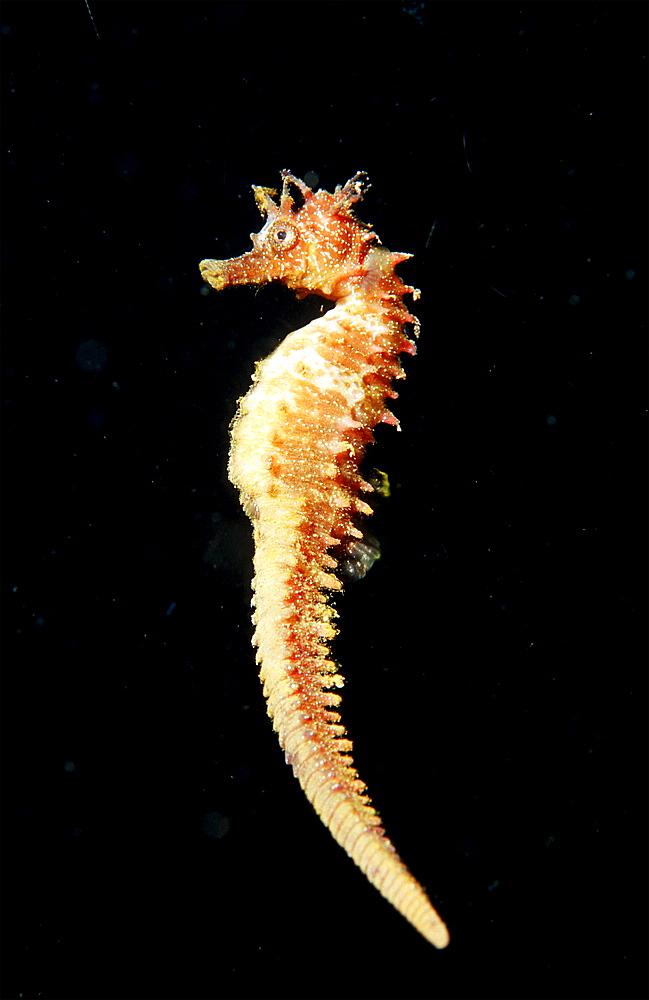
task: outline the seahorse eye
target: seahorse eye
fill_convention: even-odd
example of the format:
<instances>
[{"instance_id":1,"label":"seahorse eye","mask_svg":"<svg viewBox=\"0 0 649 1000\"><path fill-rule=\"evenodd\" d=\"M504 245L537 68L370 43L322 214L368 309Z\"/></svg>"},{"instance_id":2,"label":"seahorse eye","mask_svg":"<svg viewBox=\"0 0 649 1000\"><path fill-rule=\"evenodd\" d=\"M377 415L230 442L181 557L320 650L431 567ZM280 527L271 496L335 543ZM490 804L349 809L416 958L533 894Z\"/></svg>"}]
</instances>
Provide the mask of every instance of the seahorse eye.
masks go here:
<instances>
[{"instance_id":1,"label":"seahorse eye","mask_svg":"<svg viewBox=\"0 0 649 1000\"><path fill-rule=\"evenodd\" d=\"M279 223L275 229L271 230L270 237L275 248L279 250L284 250L288 249L294 245L298 238L298 232L296 228L292 226Z\"/></svg>"}]
</instances>

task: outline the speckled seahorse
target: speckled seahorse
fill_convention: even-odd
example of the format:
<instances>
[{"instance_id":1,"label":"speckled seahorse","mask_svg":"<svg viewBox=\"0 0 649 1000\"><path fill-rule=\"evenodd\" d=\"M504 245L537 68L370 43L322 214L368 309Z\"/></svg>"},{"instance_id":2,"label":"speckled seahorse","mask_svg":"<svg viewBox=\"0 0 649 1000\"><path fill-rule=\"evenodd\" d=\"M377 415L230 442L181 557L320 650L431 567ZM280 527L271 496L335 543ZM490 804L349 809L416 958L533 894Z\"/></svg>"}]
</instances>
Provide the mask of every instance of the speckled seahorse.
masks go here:
<instances>
[{"instance_id":1,"label":"speckled seahorse","mask_svg":"<svg viewBox=\"0 0 649 1000\"><path fill-rule=\"evenodd\" d=\"M248 253L226 261L202 260L200 274L215 289L277 280L303 296L313 292L336 303L332 310L292 333L256 368L251 389L241 401L232 426L229 475L254 526L254 639L268 710L286 757L310 802L331 833L380 892L438 949L447 945L448 929L387 838L351 758L352 745L337 711L343 679L331 657L330 644L337 632L329 592L341 590L340 563L353 563L359 576L374 554L358 525L359 516L373 513L361 495L373 491L358 469L378 423L399 424L386 407L386 398L395 398L392 381L404 377L398 355L416 351L403 325L419 326L403 303L404 293L420 294L397 277L394 267L411 255L388 252L372 231L355 217L351 208L363 195L364 175L360 173L332 193L312 189L285 170L281 195L269 188L253 186L255 200L266 221Z\"/></svg>"}]
</instances>

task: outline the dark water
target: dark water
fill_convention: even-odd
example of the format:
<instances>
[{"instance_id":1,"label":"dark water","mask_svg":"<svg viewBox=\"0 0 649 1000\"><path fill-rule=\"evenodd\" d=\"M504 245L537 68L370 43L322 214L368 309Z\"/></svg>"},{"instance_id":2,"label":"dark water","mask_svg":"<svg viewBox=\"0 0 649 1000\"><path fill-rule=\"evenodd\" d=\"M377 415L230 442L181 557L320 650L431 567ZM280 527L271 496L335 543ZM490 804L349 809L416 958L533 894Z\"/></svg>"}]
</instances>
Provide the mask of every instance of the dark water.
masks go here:
<instances>
[{"instance_id":1,"label":"dark water","mask_svg":"<svg viewBox=\"0 0 649 1000\"><path fill-rule=\"evenodd\" d=\"M99 39L83 3L3 4L3 450L4 908L3 998L90 998L333 997L646 998L646 6L639 4L315 4L90 3ZM359 765L395 843L448 922L453 943L438 955L371 889L317 821L289 773L268 722L249 642L250 529L226 476L229 423L258 358L321 307L277 287L204 294L197 262L242 253L260 224L249 185L275 185L284 166L329 190L363 168L374 185L358 210L391 249L414 253L401 275L420 289L421 340L394 408L404 430L382 428L370 462L389 475L392 493L372 520L383 558L341 600L339 658L348 682L343 706Z\"/></svg>"}]
</instances>

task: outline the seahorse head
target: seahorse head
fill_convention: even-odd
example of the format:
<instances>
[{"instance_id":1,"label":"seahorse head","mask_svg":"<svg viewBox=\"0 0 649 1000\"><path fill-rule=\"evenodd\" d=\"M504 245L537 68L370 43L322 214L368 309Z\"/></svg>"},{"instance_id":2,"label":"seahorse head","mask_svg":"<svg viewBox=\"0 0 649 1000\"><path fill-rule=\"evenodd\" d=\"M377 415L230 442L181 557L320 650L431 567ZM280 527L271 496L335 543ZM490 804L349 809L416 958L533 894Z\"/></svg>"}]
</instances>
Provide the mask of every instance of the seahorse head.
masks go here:
<instances>
[{"instance_id":1,"label":"seahorse head","mask_svg":"<svg viewBox=\"0 0 649 1000\"><path fill-rule=\"evenodd\" d=\"M333 194L323 189L313 192L303 181L283 170L283 187L278 201L275 189L253 186L256 203L266 220L262 229L251 237L254 248L242 256L223 261L205 260L200 263L202 277L217 291L234 284L258 284L278 280L303 296L313 292L330 299L338 299L364 277L366 260L372 246L379 242L375 234L354 216L352 207L367 188L365 173L358 173L342 187L338 186Z\"/></svg>"}]
</instances>

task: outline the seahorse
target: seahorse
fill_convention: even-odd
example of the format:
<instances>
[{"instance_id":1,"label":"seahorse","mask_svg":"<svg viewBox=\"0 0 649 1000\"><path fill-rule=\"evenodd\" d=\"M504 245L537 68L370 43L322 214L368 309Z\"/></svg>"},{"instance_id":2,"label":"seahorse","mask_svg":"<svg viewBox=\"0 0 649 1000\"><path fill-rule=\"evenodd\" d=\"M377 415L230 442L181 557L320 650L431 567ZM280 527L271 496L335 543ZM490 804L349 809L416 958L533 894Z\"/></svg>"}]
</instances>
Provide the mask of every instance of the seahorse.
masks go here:
<instances>
[{"instance_id":1,"label":"seahorse","mask_svg":"<svg viewBox=\"0 0 649 1000\"><path fill-rule=\"evenodd\" d=\"M341 565L351 563L359 577L374 559L377 549L366 540L359 522L373 511L365 499L374 489L359 470L378 423L400 425L385 403L396 396L392 381L404 377L399 354L416 352L405 327L418 334L419 324L404 305L403 294L420 295L400 280L394 268L412 255L389 252L351 209L369 186L362 171L334 191L315 190L286 170L282 172L282 191L253 185L254 198L265 222L248 253L228 260L202 260L201 276L217 291L233 285L280 282L303 297L313 292L336 304L323 315L288 335L270 356L257 365L250 391L241 399L232 426L228 473L254 529L253 638L269 714L285 755L308 799L333 836L374 885L437 949L449 942L447 927L384 833L381 820L353 763L352 743L338 713L343 678L331 656L331 643L337 632L331 594L342 589Z\"/></svg>"}]
</instances>

